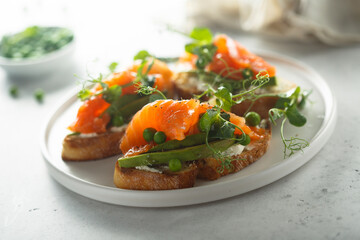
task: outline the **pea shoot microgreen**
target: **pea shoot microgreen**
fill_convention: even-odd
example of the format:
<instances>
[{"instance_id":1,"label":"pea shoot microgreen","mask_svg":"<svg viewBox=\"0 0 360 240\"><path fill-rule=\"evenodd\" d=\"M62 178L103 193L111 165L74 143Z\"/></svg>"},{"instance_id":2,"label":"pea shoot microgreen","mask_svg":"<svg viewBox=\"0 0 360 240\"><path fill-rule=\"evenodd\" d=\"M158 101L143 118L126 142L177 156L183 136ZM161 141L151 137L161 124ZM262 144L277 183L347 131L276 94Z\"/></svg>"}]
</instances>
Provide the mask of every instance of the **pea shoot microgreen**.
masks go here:
<instances>
[{"instance_id":1,"label":"pea shoot microgreen","mask_svg":"<svg viewBox=\"0 0 360 240\"><path fill-rule=\"evenodd\" d=\"M101 98L111 105L104 111L110 116L112 126L120 126L129 121L132 114L133 114L148 102L151 102L160 99L166 99L166 96L154 86L156 79L154 75L149 74L150 71L154 63L154 60L148 52L144 50L135 55L134 60L141 60L141 64L138 68L135 79L131 82L123 85L117 85L109 86L104 79L106 79L115 72L118 66L118 62L113 62L108 66L109 72L108 74L104 75L100 73L98 77L95 78L88 74L89 79L83 80L82 82L82 88L78 93L78 97L81 101L85 101L97 96L101 96ZM137 88L135 94L123 95L123 89L133 85ZM91 89L90 86L95 86L97 85L101 87ZM151 96L144 97L148 95Z\"/></svg>"},{"instance_id":2,"label":"pea shoot microgreen","mask_svg":"<svg viewBox=\"0 0 360 240\"><path fill-rule=\"evenodd\" d=\"M308 141L297 137L293 137L286 139L284 135L284 125L287 120L293 125L297 127L301 127L305 125L307 120L298 110L303 108L307 99L311 92L307 91L301 92L300 87L297 87L293 93L289 96L280 96L274 108L269 110L269 117L273 124L276 125L276 120L282 118L283 118L280 129L281 133L281 138L283 143L285 147L284 152L284 157L288 157L292 155L297 151L301 150L309 145Z\"/></svg>"},{"instance_id":3,"label":"pea shoot microgreen","mask_svg":"<svg viewBox=\"0 0 360 240\"><path fill-rule=\"evenodd\" d=\"M245 145L246 139L248 137L241 128L234 124L230 122L230 114L224 112L219 106L215 106L212 108L207 110L201 117L199 121L199 127L200 131L205 133L205 143L209 149L213 152L214 156L219 160L220 164L219 172L222 173L226 169L231 170L232 166L231 162L238 159L233 159L222 152L216 149L212 148L209 144L209 140L220 139L228 139L236 141L238 143ZM242 134L237 138L234 133L235 129L239 129Z\"/></svg>"},{"instance_id":4,"label":"pea shoot microgreen","mask_svg":"<svg viewBox=\"0 0 360 240\"><path fill-rule=\"evenodd\" d=\"M269 117L272 123L276 125L276 119L283 118L283 121L281 125L281 138L285 146L284 153L284 157L287 157L308 146L309 144L306 140L296 137L292 137L287 140L284 136L284 125L287 120L293 125L299 127L305 125L306 119L299 111L304 105L310 93L307 91L301 92L300 87L296 88L294 92L288 96L276 94L257 94L256 90L263 87L265 85L270 81L269 75L265 72L261 72L257 74L256 79L253 80L240 91L233 95L230 90L224 86L221 86L216 89L209 85L207 85L207 90L195 97L199 99L206 95L212 98L211 102L215 102L215 107L204 114L199 121L199 128L206 133L206 143L210 149L211 148L208 143L208 140L212 138L223 139L233 139L235 128L240 129L242 133L237 141L241 143L246 142L246 137L248 137L239 127L233 124L225 117L221 115L221 110L230 111L232 106L240 103L246 100L249 100L253 102L260 98L268 96L275 96L279 97L275 107L269 111ZM223 155L215 149L211 149L220 161L221 160L220 172L232 166L231 162L236 160Z\"/></svg>"},{"instance_id":5,"label":"pea shoot microgreen","mask_svg":"<svg viewBox=\"0 0 360 240\"><path fill-rule=\"evenodd\" d=\"M152 58L157 59L166 63L170 63L175 62L179 60L179 57L162 57L156 56L152 54L145 50L141 50L134 56L134 60L146 60L148 58Z\"/></svg>"},{"instance_id":6,"label":"pea shoot microgreen","mask_svg":"<svg viewBox=\"0 0 360 240\"><path fill-rule=\"evenodd\" d=\"M134 60L140 60L142 61L137 71L137 75L136 78L135 83L139 83L141 84L136 84L137 89L137 93L143 95L151 95L155 93L156 93L162 97L160 98L166 99L167 99L165 95L159 90L158 90L156 86L154 87L155 82L157 78L153 75L149 76L149 73L153 65L155 60L147 51L143 50L141 50L135 55ZM153 101L159 99L159 97L158 96L154 96L150 98L150 101ZM151 62L148 64L148 59L151 59ZM144 69L147 64L146 70L144 72Z\"/></svg>"},{"instance_id":7,"label":"pea shoot microgreen","mask_svg":"<svg viewBox=\"0 0 360 240\"><path fill-rule=\"evenodd\" d=\"M256 80L252 81L249 88L235 95L234 95L224 86L215 89L208 85L208 89L200 95L194 97L198 98L198 99L205 95L212 96L215 100L216 105L213 108L206 111L199 121L199 127L201 131L206 133L206 137L205 142L219 160L221 164L219 170L220 173L226 169L230 170L233 166L231 162L238 159L234 159L228 156L224 156L224 154L217 150L212 148L209 144L209 139L232 139L241 144L246 145L250 142L246 141L248 137L240 127L230 122L230 115L223 110L230 111L232 106L249 98L254 98L254 91L270 81L268 75L261 72L257 76ZM237 139L234 134L235 129L239 129L242 133Z\"/></svg>"},{"instance_id":8,"label":"pea shoot microgreen","mask_svg":"<svg viewBox=\"0 0 360 240\"><path fill-rule=\"evenodd\" d=\"M277 118L284 118L281 127L281 138L285 146L284 153L285 158L308 146L310 144L304 139L293 137L287 140L284 136L284 124L287 121L294 126L301 127L306 123L306 118L298 111L304 108L305 103L311 92L307 91L301 92L300 86L289 96L284 96L277 94L269 93L263 94L259 94L258 89L274 85L276 85L276 77L271 77L265 72L259 72L254 79L254 73L250 68L240 69L231 68L224 59L218 59L223 62L225 67L221 72L217 73L207 70L206 66L211 63L217 50L216 46L212 42L213 38L210 30L206 28L195 28L188 36L194 41L185 45L185 51L197 55L197 59L195 64L196 69L189 71L190 74L194 74L198 77L199 81L203 82L207 84L207 90L200 94L194 96L199 99L205 96L213 99L217 107L226 111L230 111L232 106L247 100L252 101L247 112L245 114L250 110L256 100L261 98L270 96L279 97L276 106L269 111L269 118L274 125Z\"/></svg>"}]
</instances>

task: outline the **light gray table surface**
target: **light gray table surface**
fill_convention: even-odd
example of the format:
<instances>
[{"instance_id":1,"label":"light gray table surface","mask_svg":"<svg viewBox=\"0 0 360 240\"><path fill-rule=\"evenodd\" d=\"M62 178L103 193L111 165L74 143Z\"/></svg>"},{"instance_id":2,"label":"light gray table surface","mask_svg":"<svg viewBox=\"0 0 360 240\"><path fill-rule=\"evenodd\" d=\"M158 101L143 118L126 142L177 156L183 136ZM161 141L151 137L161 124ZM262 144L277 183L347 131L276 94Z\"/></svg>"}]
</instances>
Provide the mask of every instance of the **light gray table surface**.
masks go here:
<instances>
[{"instance_id":1,"label":"light gray table surface","mask_svg":"<svg viewBox=\"0 0 360 240\"><path fill-rule=\"evenodd\" d=\"M0 70L0 102L1 122L0 127L1 139L0 150L1 162L0 187L0 239L179 239L360 239L360 233L360 93L360 78L358 72L360 68L360 46L330 47L315 43L307 44L265 39L249 35L232 35L249 48L269 50L295 58L313 67L326 80L336 97L338 106L337 126L329 141L313 159L302 167L289 175L265 187L232 198L204 204L171 208L139 208L111 205L85 198L63 187L49 175L41 154L39 145L40 129L46 124L45 118L63 96L76 87L73 72L83 73L87 61L104 53L108 56L105 61L123 51L126 57L131 55L137 49L150 46L129 45L130 50L123 46L118 46L115 53L110 47L116 46L117 39L108 39L106 44L101 44L102 37L91 38L92 34L81 28L75 61L71 68L61 70L46 78L29 81L21 81L8 78L4 71ZM32 96L33 90L40 87L46 91L44 104L38 104ZM9 87L15 84L19 85L20 95L18 99L11 98L8 93ZM128 37L127 43L141 42L136 34Z\"/></svg>"}]
</instances>

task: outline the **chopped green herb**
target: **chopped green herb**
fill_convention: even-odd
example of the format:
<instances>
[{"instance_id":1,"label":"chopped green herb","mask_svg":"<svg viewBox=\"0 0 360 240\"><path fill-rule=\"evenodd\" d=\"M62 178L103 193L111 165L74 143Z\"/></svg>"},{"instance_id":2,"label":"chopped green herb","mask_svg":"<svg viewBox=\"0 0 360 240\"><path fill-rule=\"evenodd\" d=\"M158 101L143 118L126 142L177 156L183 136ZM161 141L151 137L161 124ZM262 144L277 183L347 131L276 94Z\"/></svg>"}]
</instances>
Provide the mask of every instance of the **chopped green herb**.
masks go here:
<instances>
[{"instance_id":1,"label":"chopped green herb","mask_svg":"<svg viewBox=\"0 0 360 240\"><path fill-rule=\"evenodd\" d=\"M23 31L12 35L7 35L3 37L0 43L0 56L8 58L16 59L33 58L33 59L41 57L44 55L57 50L63 47L68 44L72 41L74 37L72 32L68 29L59 27L46 27L32 26L27 28Z\"/></svg>"}]
</instances>

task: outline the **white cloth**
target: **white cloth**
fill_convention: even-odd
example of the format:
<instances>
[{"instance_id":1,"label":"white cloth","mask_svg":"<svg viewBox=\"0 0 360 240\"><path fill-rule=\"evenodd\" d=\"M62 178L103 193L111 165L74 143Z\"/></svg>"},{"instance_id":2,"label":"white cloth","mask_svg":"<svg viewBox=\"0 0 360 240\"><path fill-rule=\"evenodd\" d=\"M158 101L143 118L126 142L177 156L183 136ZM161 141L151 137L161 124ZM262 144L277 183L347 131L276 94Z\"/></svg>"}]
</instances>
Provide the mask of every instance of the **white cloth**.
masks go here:
<instances>
[{"instance_id":1,"label":"white cloth","mask_svg":"<svg viewBox=\"0 0 360 240\"><path fill-rule=\"evenodd\" d=\"M188 3L188 15L192 21L192 25L201 26L211 26L213 25L252 32L260 33L283 38L296 39L306 41L310 41L317 39L324 43L331 45L342 45L360 42L360 0L259 0L190 0Z\"/></svg>"}]
</instances>

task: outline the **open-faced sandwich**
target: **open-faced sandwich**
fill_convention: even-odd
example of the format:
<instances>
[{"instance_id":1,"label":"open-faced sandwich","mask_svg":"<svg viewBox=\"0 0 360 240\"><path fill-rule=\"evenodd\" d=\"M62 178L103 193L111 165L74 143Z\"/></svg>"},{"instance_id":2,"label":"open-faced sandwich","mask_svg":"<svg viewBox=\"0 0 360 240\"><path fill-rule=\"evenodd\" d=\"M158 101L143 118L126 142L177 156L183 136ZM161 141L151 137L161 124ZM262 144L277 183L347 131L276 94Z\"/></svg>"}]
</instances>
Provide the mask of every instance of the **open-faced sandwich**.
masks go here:
<instances>
[{"instance_id":1,"label":"open-faced sandwich","mask_svg":"<svg viewBox=\"0 0 360 240\"><path fill-rule=\"evenodd\" d=\"M177 72L174 78L175 88L180 98L188 99L207 90L208 84L215 89L221 86L226 87L232 94L236 94L250 86L252 81L260 74L267 74L269 77L269 82L256 91L253 99L244 101L233 106L231 111L241 116L248 111L254 111L264 118L268 118L268 111L275 106L278 99L278 94L287 92L295 89L296 85L290 82L276 76L276 68L267 62L262 58L252 53L236 41L225 35L218 35L213 38L212 34L208 29L200 28L195 28L189 36L193 38L194 42L187 44L185 48L186 52L177 63ZM255 95L263 95L265 94L269 95L259 98ZM208 99L204 95L203 99Z\"/></svg>"},{"instance_id":2,"label":"open-faced sandwich","mask_svg":"<svg viewBox=\"0 0 360 240\"><path fill-rule=\"evenodd\" d=\"M120 154L119 142L125 131L127 124L133 115L145 105L153 100L161 98L161 91L171 97L173 95L171 78L173 74L166 64L158 60L152 59L148 61L136 62L126 70L119 72L113 73L104 79L101 76L97 79L90 80L96 85L91 89L83 88L78 95L80 99L84 102L79 109L75 121L68 128L72 133L66 136L63 142L62 159L70 161L78 161L98 159ZM150 95L145 95L138 92L139 87L146 87L156 90L154 94Z\"/></svg>"},{"instance_id":3,"label":"open-faced sandwich","mask_svg":"<svg viewBox=\"0 0 360 240\"><path fill-rule=\"evenodd\" d=\"M191 99L179 101L173 100L158 100L145 106L135 114L128 126L120 146L124 156L119 159L115 166L114 183L118 188L141 190L166 190L192 187L198 178L213 180L230 173L236 172L254 162L266 152L271 135L268 122L256 122L256 126L250 127L245 123L245 119L232 113L226 112L216 106L212 106L206 103L202 103L198 100Z\"/></svg>"},{"instance_id":4,"label":"open-faced sandwich","mask_svg":"<svg viewBox=\"0 0 360 240\"><path fill-rule=\"evenodd\" d=\"M283 130L286 121L295 126L303 126L307 119L300 113L310 92L303 92L295 84L279 79L276 75L276 69L262 58L251 53L235 41L224 35L219 35L214 38L208 29L197 28L189 35L194 41L186 45L186 54L175 63L175 68L172 72L166 64L143 50L134 57L140 60L125 71L112 74L104 79L100 78L91 81L96 85L91 89L83 89L78 95L84 102L78 111L77 118L68 128L74 133L67 135L63 142L62 159L67 160L83 160L98 159L123 153L115 164L114 183L119 188L139 190L166 190L192 187L197 179L214 180L226 175L239 171L257 160L266 153L271 137L270 123L276 124L276 120L282 118L280 134L284 146L284 158L309 145L307 141L296 137L286 138ZM174 100L166 99L165 95L170 98L189 99L187 100Z\"/></svg>"}]
</instances>

